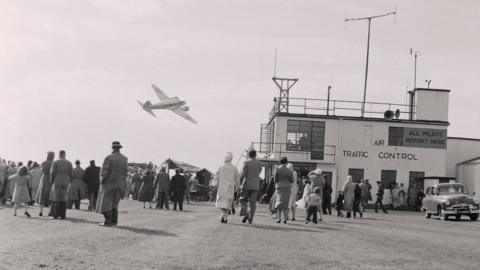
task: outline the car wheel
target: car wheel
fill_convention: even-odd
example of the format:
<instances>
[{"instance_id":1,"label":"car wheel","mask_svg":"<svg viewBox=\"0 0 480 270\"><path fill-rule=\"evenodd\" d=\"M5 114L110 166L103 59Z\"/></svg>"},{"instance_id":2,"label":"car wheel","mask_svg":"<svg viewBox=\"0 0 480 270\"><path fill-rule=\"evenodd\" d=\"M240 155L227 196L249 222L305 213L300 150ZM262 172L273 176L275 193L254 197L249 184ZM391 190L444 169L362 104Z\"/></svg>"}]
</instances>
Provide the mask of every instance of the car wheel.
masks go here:
<instances>
[{"instance_id":1,"label":"car wheel","mask_svg":"<svg viewBox=\"0 0 480 270\"><path fill-rule=\"evenodd\" d=\"M447 220L448 218L448 216L442 213L442 211L441 206L438 206L438 214L440 218L440 220Z\"/></svg>"},{"instance_id":2,"label":"car wheel","mask_svg":"<svg viewBox=\"0 0 480 270\"><path fill-rule=\"evenodd\" d=\"M425 216L428 220L429 219L431 218L431 214L430 213L426 213Z\"/></svg>"},{"instance_id":3,"label":"car wheel","mask_svg":"<svg viewBox=\"0 0 480 270\"><path fill-rule=\"evenodd\" d=\"M470 218L472 221L477 221L479 216L479 214L472 214L471 213Z\"/></svg>"}]
</instances>

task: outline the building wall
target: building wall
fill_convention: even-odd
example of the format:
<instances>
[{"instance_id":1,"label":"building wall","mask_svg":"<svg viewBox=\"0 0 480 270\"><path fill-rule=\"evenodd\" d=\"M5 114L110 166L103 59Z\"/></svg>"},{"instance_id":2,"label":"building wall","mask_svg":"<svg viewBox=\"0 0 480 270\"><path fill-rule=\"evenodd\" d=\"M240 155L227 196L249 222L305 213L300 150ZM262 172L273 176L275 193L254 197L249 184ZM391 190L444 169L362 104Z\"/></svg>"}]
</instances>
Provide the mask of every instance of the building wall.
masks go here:
<instances>
[{"instance_id":1,"label":"building wall","mask_svg":"<svg viewBox=\"0 0 480 270\"><path fill-rule=\"evenodd\" d=\"M466 186L469 193L476 192L476 194L480 194L480 185L479 181L480 177L480 164L477 162L472 162L474 163L470 163L462 164L458 165L458 176L457 176L461 183L462 183Z\"/></svg>"},{"instance_id":2,"label":"building wall","mask_svg":"<svg viewBox=\"0 0 480 270\"><path fill-rule=\"evenodd\" d=\"M327 160L322 162L317 162L317 167L325 171L333 171L332 188L336 190L341 189L346 180L349 168L355 168L364 169L364 177L370 179L373 186L373 192L376 192L376 180L380 180L382 170L397 170L397 183L404 183L408 189L409 171L416 171L425 172L425 176L445 176L446 149L416 147L388 146L389 126L411 128L438 129L446 130L447 126L410 123L402 123L394 121L366 121L339 119L308 118L284 116L276 116L275 121L275 143L287 143L287 123L288 119L325 122L325 145L336 145L336 153L334 161ZM288 159L292 161L310 161L303 156L303 160L296 156Z\"/></svg>"},{"instance_id":3,"label":"building wall","mask_svg":"<svg viewBox=\"0 0 480 270\"><path fill-rule=\"evenodd\" d=\"M449 94L449 90L425 89L420 88L415 90L416 103L415 104L415 119L420 120L439 121L443 121L448 122L448 116Z\"/></svg>"},{"instance_id":4,"label":"building wall","mask_svg":"<svg viewBox=\"0 0 480 270\"><path fill-rule=\"evenodd\" d=\"M452 177L456 176L461 183L461 177L457 177L457 170L457 164L475 158L480 157L480 140L465 139L459 138L449 138L447 146L446 176Z\"/></svg>"}]
</instances>

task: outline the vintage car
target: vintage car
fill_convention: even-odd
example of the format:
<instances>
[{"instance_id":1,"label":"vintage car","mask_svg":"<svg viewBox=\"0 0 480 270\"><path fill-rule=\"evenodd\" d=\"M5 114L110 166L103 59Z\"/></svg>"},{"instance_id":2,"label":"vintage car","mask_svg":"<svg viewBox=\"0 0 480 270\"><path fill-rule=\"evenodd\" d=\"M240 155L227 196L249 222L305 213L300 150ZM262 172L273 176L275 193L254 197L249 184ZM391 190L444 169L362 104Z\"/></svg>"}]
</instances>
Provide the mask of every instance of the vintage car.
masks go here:
<instances>
[{"instance_id":1,"label":"vintage car","mask_svg":"<svg viewBox=\"0 0 480 270\"><path fill-rule=\"evenodd\" d=\"M422 210L426 213L426 218L430 218L433 215L437 215L443 220L447 220L450 216L454 216L458 220L460 220L462 215L469 216L471 220L475 221L478 219L480 211L479 206L479 201L468 195L466 187L462 184L458 183L444 183L434 185L427 188L425 194L426 195L422 202Z\"/></svg>"}]
</instances>

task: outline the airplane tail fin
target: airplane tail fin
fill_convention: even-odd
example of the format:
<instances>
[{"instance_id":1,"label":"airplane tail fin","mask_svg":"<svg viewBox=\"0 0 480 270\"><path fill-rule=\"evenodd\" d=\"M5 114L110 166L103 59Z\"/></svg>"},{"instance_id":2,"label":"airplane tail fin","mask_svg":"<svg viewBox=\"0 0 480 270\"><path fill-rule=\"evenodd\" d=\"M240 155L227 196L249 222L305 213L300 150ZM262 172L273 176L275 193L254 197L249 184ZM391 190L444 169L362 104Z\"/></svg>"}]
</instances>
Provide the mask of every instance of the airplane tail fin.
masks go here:
<instances>
[{"instance_id":1,"label":"airplane tail fin","mask_svg":"<svg viewBox=\"0 0 480 270\"><path fill-rule=\"evenodd\" d=\"M142 108L144 110L150 114L154 117L156 117L156 116L153 112L149 107L148 105L146 108L145 104L146 104L149 102L143 103L141 101L137 100L137 101Z\"/></svg>"}]
</instances>

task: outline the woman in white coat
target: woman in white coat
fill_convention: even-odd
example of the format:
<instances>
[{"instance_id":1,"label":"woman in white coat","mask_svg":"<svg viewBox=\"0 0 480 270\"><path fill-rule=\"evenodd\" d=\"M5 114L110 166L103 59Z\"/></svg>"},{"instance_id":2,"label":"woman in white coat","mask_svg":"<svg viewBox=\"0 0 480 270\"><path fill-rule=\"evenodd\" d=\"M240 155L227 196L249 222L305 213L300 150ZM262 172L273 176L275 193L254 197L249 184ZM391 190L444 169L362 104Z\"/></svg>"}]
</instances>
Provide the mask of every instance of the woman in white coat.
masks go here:
<instances>
[{"instance_id":1,"label":"woman in white coat","mask_svg":"<svg viewBox=\"0 0 480 270\"><path fill-rule=\"evenodd\" d=\"M228 217L229 212L232 206L234 200L234 196L235 188L240 186L240 176L238 170L232 163L233 156L230 152L226 154L224 162L226 163L220 167L216 173L215 180L218 184L216 204L216 207L221 209L222 213L220 220L221 223L227 223Z\"/></svg>"}]
</instances>

